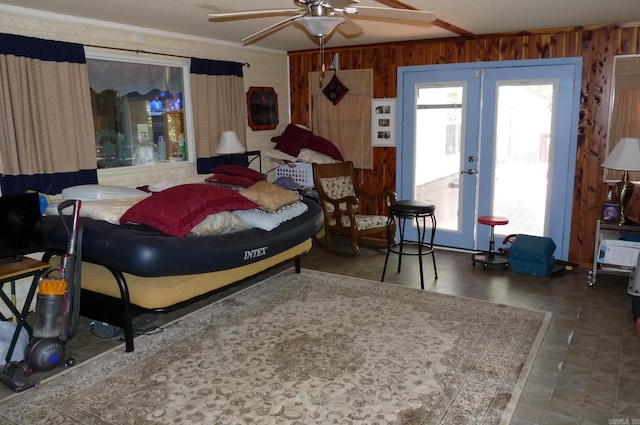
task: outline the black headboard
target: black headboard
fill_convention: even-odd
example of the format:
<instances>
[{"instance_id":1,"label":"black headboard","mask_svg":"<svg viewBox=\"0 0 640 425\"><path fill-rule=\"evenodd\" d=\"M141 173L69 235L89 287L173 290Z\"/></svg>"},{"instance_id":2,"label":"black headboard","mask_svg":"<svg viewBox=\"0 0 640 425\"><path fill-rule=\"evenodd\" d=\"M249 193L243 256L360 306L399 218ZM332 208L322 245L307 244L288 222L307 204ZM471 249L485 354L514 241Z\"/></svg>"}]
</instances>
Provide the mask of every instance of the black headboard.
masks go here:
<instances>
[{"instance_id":1,"label":"black headboard","mask_svg":"<svg viewBox=\"0 0 640 425\"><path fill-rule=\"evenodd\" d=\"M247 153L240 153L236 154L232 154L209 157L210 158L197 158L197 174L210 174L213 172L211 170L216 167L222 165L230 165L248 166L249 162Z\"/></svg>"}]
</instances>

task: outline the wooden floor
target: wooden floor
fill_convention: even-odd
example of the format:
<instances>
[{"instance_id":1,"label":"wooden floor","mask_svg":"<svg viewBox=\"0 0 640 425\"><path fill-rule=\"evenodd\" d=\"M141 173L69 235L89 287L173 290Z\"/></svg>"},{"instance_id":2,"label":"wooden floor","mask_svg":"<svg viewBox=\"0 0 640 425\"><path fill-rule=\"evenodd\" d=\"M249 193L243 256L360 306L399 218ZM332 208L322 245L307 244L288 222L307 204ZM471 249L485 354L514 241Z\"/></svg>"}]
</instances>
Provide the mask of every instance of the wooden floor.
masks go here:
<instances>
[{"instance_id":1,"label":"wooden floor","mask_svg":"<svg viewBox=\"0 0 640 425\"><path fill-rule=\"evenodd\" d=\"M480 264L473 268L470 253L436 250L436 256L439 279L434 279L432 260L425 257L425 290L552 312L553 317L540 351L522 393L511 424L640 424L640 342L632 322L631 297L626 293L627 279L623 277L599 276L596 286L588 287L586 269L567 271L555 278L537 277L514 273L500 267L484 270ZM385 255L385 250L363 247L357 257L338 257L315 247L302 261L302 267L380 281ZM68 354L80 362L121 343L118 339L95 336L91 322L83 319L78 334L68 345ZM403 257L401 273L397 273L397 255L391 255L385 282L415 288L420 287L417 257ZM155 332L154 328L215 299L250 285L291 266L288 264L249 280L188 308L158 317L144 328L149 332ZM9 389L0 384L0 398L10 393ZM37 374L44 378L63 369Z\"/></svg>"}]
</instances>

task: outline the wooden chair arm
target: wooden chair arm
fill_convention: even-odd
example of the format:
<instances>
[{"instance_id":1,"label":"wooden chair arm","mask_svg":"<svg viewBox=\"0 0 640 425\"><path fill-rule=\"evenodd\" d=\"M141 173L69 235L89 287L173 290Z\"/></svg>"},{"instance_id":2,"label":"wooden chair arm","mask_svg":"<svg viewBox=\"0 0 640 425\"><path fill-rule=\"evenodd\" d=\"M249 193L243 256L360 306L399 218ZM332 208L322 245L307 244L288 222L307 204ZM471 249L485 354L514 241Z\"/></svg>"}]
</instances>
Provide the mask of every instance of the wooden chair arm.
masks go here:
<instances>
[{"instance_id":1,"label":"wooden chair arm","mask_svg":"<svg viewBox=\"0 0 640 425\"><path fill-rule=\"evenodd\" d=\"M362 191L359 191L358 195L366 199L372 199L389 198L395 201L396 197L396 196L395 192L391 192L387 191L378 193L370 193Z\"/></svg>"},{"instance_id":2,"label":"wooden chair arm","mask_svg":"<svg viewBox=\"0 0 640 425\"><path fill-rule=\"evenodd\" d=\"M357 197L350 195L338 199L334 198L328 198L330 197L323 198L323 201L329 203L333 205L334 209L333 213L337 215L341 215L341 211L344 211L351 215L356 214L352 207L359 205L359 201ZM340 210L340 204L346 204L346 210Z\"/></svg>"},{"instance_id":3,"label":"wooden chair arm","mask_svg":"<svg viewBox=\"0 0 640 425\"><path fill-rule=\"evenodd\" d=\"M369 212L369 214L388 215L390 206L397 198L397 196L395 192L386 191L374 194L365 192L361 190L357 191L359 196L364 200L375 201L383 200L386 211L378 212ZM371 202L368 204L372 204L376 206L375 210L378 210L379 206L379 202ZM368 209L371 210L371 208Z\"/></svg>"},{"instance_id":4,"label":"wooden chair arm","mask_svg":"<svg viewBox=\"0 0 640 425\"><path fill-rule=\"evenodd\" d=\"M354 196L351 195L340 198L331 198L329 197L323 198L323 201L333 204L336 209L338 205L342 203L346 203L348 205L357 205L359 202L358 198Z\"/></svg>"},{"instance_id":5,"label":"wooden chair arm","mask_svg":"<svg viewBox=\"0 0 640 425\"><path fill-rule=\"evenodd\" d=\"M331 213L337 224L342 222L342 216L344 215L348 216L352 226L356 225L355 217L356 211L353 206L359 206L359 201L357 197L351 196L352 195L336 199L334 198L324 198L323 201L329 203L333 205L334 209ZM346 205L346 210L340 208L341 203Z\"/></svg>"}]
</instances>

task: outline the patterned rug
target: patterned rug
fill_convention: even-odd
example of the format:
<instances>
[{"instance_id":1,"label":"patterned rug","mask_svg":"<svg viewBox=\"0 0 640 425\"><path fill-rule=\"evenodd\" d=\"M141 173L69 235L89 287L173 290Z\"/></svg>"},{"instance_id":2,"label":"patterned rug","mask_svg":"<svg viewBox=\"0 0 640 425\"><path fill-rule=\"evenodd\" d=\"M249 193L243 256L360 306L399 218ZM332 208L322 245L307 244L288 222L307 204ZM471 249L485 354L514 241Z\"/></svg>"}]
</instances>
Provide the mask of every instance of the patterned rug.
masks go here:
<instances>
[{"instance_id":1,"label":"patterned rug","mask_svg":"<svg viewBox=\"0 0 640 425\"><path fill-rule=\"evenodd\" d=\"M405 424L507 424L549 321L550 313L528 310L308 270L296 275L291 269L219 301L166 325L163 333L138 337L134 353L124 353L122 346L55 375L34 388L0 401L0 423L43 424L287 424Z\"/></svg>"}]
</instances>

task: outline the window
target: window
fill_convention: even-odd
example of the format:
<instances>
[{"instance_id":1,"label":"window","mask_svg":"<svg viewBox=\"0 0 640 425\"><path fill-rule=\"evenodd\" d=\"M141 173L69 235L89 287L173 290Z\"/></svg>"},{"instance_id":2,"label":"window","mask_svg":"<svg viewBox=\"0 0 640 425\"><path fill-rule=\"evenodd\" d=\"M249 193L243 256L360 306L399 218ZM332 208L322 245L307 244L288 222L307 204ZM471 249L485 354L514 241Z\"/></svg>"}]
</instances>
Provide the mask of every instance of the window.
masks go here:
<instances>
[{"instance_id":1,"label":"window","mask_svg":"<svg viewBox=\"0 0 640 425\"><path fill-rule=\"evenodd\" d=\"M187 91L188 61L162 61L146 59L137 57L92 55L88 53L87 58L95 134L97 167L101 169L134 166L144 166L183 161L188 159L185 118L189 105Z\"/></svg>"}]
</instances>

